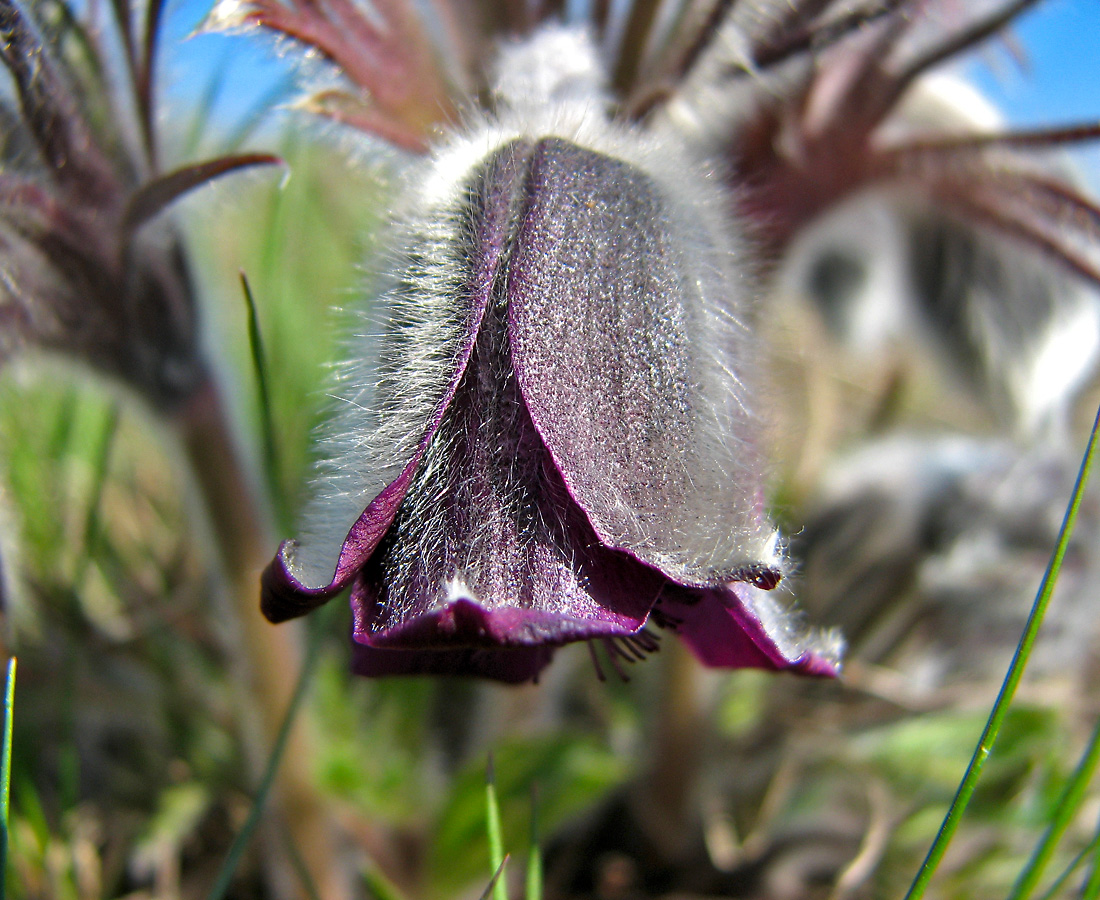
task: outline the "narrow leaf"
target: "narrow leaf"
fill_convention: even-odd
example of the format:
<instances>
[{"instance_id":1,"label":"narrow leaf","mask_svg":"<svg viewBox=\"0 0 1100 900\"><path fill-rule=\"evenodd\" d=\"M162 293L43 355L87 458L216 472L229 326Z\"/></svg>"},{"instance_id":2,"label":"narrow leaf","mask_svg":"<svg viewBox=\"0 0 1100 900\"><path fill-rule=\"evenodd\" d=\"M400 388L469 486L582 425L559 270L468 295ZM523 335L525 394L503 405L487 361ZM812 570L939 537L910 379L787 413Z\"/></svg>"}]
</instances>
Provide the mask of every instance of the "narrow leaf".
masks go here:
<instances>
[{"instance_id":1,"label":"narrow leaf","mask_svg":"<svg viewBox=\"0 0 1100 900\"><path fill-rule=\"evenodd\" d=\"M1100 824L1098 824L1094 838L1088 848L1093 858L1089 874L1081 890L1081 900L1097 900L1100 896Z\"/></svg>"},{"instance_id":2,"label":"narrow leaf","mask_svg":"<svg viewBox=\"0 0 1100 900\"><path fill-rule=\"evenodd\" d=\"M1085 793L1100 760L1100 723L1099 721L1070 779L1065 788L1046 831L1034 850L1031 857L1021 872L1008 900L1025 900L1032 895L1056 846L1079 809L1085 797Z\"/></svg>"},{"instance_id":3,"label":"narrow leaf","mask_svg":"<svg viewBox=\"0 0 1100 900\"><path fill-rule=\"evenodd\" d=\"M1095 853L1100 847L1100 833L1097 833L1092 839L1070 862L1058 877L1045 892L1041 895L1040 900L1050 900L1061 895L1061 891L1068 880L1088 856Z\"/></svg>"},{"instance_id":4,"label":"narrow leaf","mask_svg":"<svg viewBox=\"0 0 1100 900\"><path fill-rule=\"evenodd\" d=\"M322 625L330 620L323 618L311 631L306 654L293 695L281 724L252 806L247 818L231 845L207 900L222 900L226 895L239 862L258 826L272 789L277 771L284 754L292 728L307 691L320 654L321 638L325 631Z\"/></svg>"},{"instance_id":5,"label":"narrow leaf","mask_svg":"<svg viewBox=\"0 0 1100 900\"><path fill-rule=\"evenodd\" d=\"M248 330L250 349L257 384L262 433L261 438L264 465L269 484L276 498L281 498L282 492L278 490L279 468L274 423L266 364L256 304L246 274L242 271L240 277L248 318ZM280 508L280 518L285 511Z\"/></svg>"},{"instance_id":6,"label":"narrow leaf","mask_svg":"<svg viewBox=\"0 0 1100 900\"><path fill-rule=\"evenodd\" d=\"M967 151L981 152L991 149L1046 149L1100 139L1100 122L1080 122L1046 128L1024 129L1016 131L915 140L901 145L883 154L883 158L929 155L934 154L957 154Z\"/></svg>"},{"instance_id":7,"label":"narrow leaf","mask_svg":"<svg viewBox=\"0 0 1100 900\"><path fill-rule=\"evenodd\" d=\"M532 787L531 800L530 846L526 878L526 885L525 900L542 900L543 873L542 868L542 858L539 844L538 813L538 795L536 787Z\"/></svg>"},{"instance_id":8,"label":"narrow leaf","mask_svg":"<svg viewBox=\"0 0 1100 900\"><path fill-rule=\"evenodd\" d=\"M368 862L362 873L369 895L374 900L406 900L395 884L387 878L375 864Z\"/></svg>"},{"instance_id":9,"label":"narrow leaf","mask_svg":"<svg viewBox=\"0 0 1100 900\"><path fill-rule=\"evenodd\" d=\"M76 98L61 76L32 24L13 0L0 0L0 57L11 73L19 98L24 118L45 160L59 180L80 186L84 193L99 197L113 189L113 179L108 162L97 156L89 125L80 113Z\"/></svg>"},{"instance_id":10,"label":"narrow leaf","mask_svg":"<svg viewBox=\"0 0 1100 900\"><path fill-rule=\"evenodd\" d=\"M134 78L134 86L146 153L151 166L155 169L157 157L155 98L155 79L158 37L165 4L165 0L149 0L146 9L146 18L142 44L142 54L140 59L135 59Z\"/></svg>"},{"instance_id":11,"label":"narrow leaf","mask_svg":"<svg viewBox=\"0 0 1100 900\"><path fill-rule=\"evenodd\" d=\"M159 213L184 194L222 175L250 166L279 164L283 162L280 158L269 154L254 153L223 157L186 166L153 179L134 192L130 199L123 220L124 229L131 232Z\"/></svg>"},{"instance_id":12,"label":"narrow leaf","mask_svg":"<svg viewBox=\"0 0 1100 900\"><path fill-rule=\"evenodd\" d=\"M3 745L0 754L0 900L4 900L6 891L9 836L11 757L14 695L17 661L15 657L11 657L8 664L4 700Z\"/></svg>"},{"instance_id":13,"label":"narrow leaf","mask_svg":"<svg viewBox=\"0 0 1100 900\"><path fill-rule=\"evenodd\" d=\"M492 892L493 900L508 900L506 886L500 877L506 858L504 852L501 820L498 800L496 792L494 770L492 756L490 755L487 767L486 790L487 826L490 856L490 862L496 872L486 894Z\"/></svg>"},{"instance_id":14,"label":"narrow leaf","mask_svg":"<svg viewBox=\"0 0 1100 900\"><path fill-rule=\"evenodd\" d=\"M1100 410L1098 410L1070 501L1059 534L1057 542L1011 663L975 751L937 835L904 900L915 900L923 896L959 824L975 788L982 769L1006 716L1038 633L1039 627L1056 584L1082 499L1100 433Z\"/></svg>"},{"instance_id":15,"label":"narrow leaf","mask_svg":"<svg viewBox=\"0 0 1100 900\"><path fill-rule=\"evenodd\" d=\"M1038 0L1015 0L987 17L974 23L968 28L953 34L949 32L947 38L908 64L895 80L895 100L921 75L937 65L982 42L1000 32L1009 24L1030 8L1037 4Z\"/></svg>"}]
</instances>

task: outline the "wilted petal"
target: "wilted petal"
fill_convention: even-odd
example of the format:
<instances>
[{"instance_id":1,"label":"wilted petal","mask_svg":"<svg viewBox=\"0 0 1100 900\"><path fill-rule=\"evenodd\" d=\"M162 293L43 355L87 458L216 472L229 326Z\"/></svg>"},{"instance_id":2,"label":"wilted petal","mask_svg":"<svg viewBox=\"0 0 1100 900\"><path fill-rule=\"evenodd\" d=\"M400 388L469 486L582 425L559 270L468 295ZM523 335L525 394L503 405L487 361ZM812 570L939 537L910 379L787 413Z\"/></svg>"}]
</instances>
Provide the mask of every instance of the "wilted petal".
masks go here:
<instances>
[{"instance_id":1,"label":"wilted petal","mask_svg":"<svg viewBox=\"0 0 1100 900\"><path fill-rule=\"evenodd\" d=\"M711 586L743 578L747 569L777 564L772 531L759 512L760 467L751 442L757 426L747 406L743 381L749 367L748 334L740 318L750 302L747 266L729 250L734 241L724 221L685 171L691 168L683 159L666 161L681 172L661 175L557 137L540 140L532 153L525 208L509 266L508 293L513 363L530 414L573 495L605 544L625 550L683 584Z\"/></svg>"}]
</instances>

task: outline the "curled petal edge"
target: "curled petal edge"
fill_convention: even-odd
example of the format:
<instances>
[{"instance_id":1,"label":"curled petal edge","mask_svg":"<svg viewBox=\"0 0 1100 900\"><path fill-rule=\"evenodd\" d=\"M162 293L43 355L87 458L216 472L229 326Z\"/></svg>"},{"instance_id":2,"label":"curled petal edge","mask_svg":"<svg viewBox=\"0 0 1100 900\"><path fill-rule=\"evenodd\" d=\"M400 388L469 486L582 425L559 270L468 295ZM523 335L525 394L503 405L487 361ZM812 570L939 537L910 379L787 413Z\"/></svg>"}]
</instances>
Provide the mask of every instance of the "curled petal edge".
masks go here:
<instances>
[{"instance_id":1,"label":"curled petal edge","mask_svg":"<svg viewBox=\"0 0 1100 900\"><path fill-rule=\"evenodd\" d=\"M703 665L721 668L754 668L795 671L805 675L836 677L840 674L845 641L836 630L819 631L805 627L796 613L787 609L770 593L748 583L738 582L704 592L699 602L686 608L675 629Z\"/></svg>"}]
</instances>

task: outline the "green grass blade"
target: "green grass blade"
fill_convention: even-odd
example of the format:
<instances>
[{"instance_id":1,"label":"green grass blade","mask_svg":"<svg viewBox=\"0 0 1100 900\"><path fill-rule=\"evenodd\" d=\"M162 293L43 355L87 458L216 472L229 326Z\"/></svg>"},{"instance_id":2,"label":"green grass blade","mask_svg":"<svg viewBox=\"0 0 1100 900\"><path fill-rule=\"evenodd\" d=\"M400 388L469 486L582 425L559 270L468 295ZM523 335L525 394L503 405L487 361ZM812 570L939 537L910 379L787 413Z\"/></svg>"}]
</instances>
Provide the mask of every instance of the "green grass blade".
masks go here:
<instances>
[{"instance_id":1,"label":"green grass blade","mask_svg":"<svg viewBox=\"0 0 1100 900\"><path fill-rule=\"evenodd\" d=\"M491 884L493 900L508 900L506 884L500 876L505 859L500 811L496 790L492 756L490 755L487 768L486 787L487 826L490 855L490 862L497 874Z\"/></svg>"},{"instance_id":2,"label":"green grass blade","mask_svg":"<svg viewBox=\"0 0 1100 900\"><path fill-rule=\"evenodd\" d=\"M377 900L406 900L397 886L384 875L374 863L368 863L362 873L370 896Z\"/></svg>"},{"instance_id":3,"label":"green grass blade","mask_svg":"<svg viewBox=\"0 0 1100 900\"><path fill-rule=\"evenodd\" d=\"M1033 852L1009 896L1009 900L1026 900L1034 891L1057 844L1080 808L1088 786L1100 761L1100 722L1098 722L1078 763L1058 802L1054 815L1046 831Z\"/></svg>"},{"instance_id":4,"label":"green grass blade","mask_svg":"<svg viewBox=\"0 0 1100 900\"><path fill-rule=\"evenodd\" d=\"M1090 854L1094 854L1100 847L1100 831L1092 839L1070 862L1063 871L1047 890L1040 896L1039 900L1051 900L1060 894L1062 889L1068 880Z\"/></svg>"},{"instance_id":5,"label":"green grass blade","mask_svg":"<svg viewBox=\"0 0 1100 900\"><path fill-rule=\"evenodd\" d=\"M94 452L92 484L85 516L83 535L83 550L74 580L74 586L79 588L89 565L95 555L101 540L101 519L102 497L110 472L113 454L120 421L120 410L116 402L110 408L103 422L103 429L100 441Z\"/></svg>"},{"instance_id":6,"label":"green grass blade","mask_svg":"<svg viewBox=\"0 0 1100 900\"><path fill-rule=\"evenodd\" d=\"M1074 526L1093 458L1100 430L1100 410L1098 410L1070 501L1059 533L1057 542L1011 663L974 753L936 837L904 900L916 900L923 896L961 820L963 814L976 787L979 776L1005 718L1038 633L1039 627L1054 589Z\"/></svg>"},{"instance_id":7,"label":"green grass blade","mask_svg":"<svg viewBox=\"0 0 1100 900\"><path fill-rule=\"evenodd\" d=\"M537 790L532 787L531 806L530 848L526 876L526 885L525 900L542 900L542 887L543 883L542 860L539 840Z\"/></svg>"},{"instance_id":8,"label":"green grass blade","mask_svg":"<svg viewBox=\"0 0 1100 900\"><path fill-rule=\"evenodd\" d=\"M9 835L12 732L14 697L17 661L13 656L8 663L4 700L3 744L0 754L0 900L4 898L6 893Z\"/></svg>"},{"instance_id":9,"label":"green grass blade","mask_svg":"<svg viewBox=\"0 0 1100 900\"><path fill-rule=\"evenodd\" d=\"M1100 896L1100 823L1098 823L1095 836L1090 845L1092 856L1092 862L1089 874L1081 890L1081 900L1098 900Z\"/></svg>"},{"instance_id":10,"label":"green grass blade","mask_svg":"<svg viewBox=\"0 0 1100 900\"><path fill-rule=\"evenodd\" d=\"M222 900L225 896L240 860L260 821L273 785L278 768L283 756L293 724L306 693L319 657L323 628L318 626L329 621L330 615L318 616L311 632L306 655L293 695L281 724L249 815L231 845L213 886L208 895L208 900ZM329 610L339 605L331 604Z\"/></svg>"},{"instance_id":11,"label":"green grass blade","mask_svg":"<svg viewBox=\"0 0 1100 900\"><path fill-rule=\"evenodd\" d=\"M284 834L283 842L289 861L303 888L306 900L322 900L306 864L300 852L289 834Z\"/></svg>"},{"instance_id":12,"label":"green grass blade","mask_svg":"<svg viewBox=\"0 0 1100 900\"><path fill-rule=\"evenodd\" d=\"M240 279L248 316L248 333L251 357L257 382L259 407L261 419L263 460L268 483L276 504L279 520L285 523L287 519L286 512L282 507L283 492L279 490L279 465L269 382L267 376L266 358L263 347L257 309L252 291L245 273L241 271Z\"/></svg>"}]
</instances>

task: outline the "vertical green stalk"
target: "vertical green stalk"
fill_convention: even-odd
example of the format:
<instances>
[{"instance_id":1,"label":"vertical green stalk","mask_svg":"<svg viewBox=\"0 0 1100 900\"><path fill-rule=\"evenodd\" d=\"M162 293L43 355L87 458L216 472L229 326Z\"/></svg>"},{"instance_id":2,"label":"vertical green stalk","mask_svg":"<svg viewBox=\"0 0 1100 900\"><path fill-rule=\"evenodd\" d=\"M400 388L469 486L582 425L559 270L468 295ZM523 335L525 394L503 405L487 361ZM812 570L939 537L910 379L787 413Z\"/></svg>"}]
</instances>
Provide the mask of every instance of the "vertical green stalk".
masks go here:
<instances>
[{"instance_id":1,"label":"vertical green stalk","mask_svg":"<svg viewBox=\"0 0 1100 900\"><path fill-rule=\"evenodd\" d=\"M1100 846L1100 834L1097 834L1071 861L1045 892L1040 896L1040 900L1053 900L1061 894L1062 889L1073 874L1087 857L1095 853Z\"/></svg>"},{"instance_id":2,"label":"vertical green stalk","mask_svg":"<svg viewBox=\"0 0 1100 900\"><path fill-rule=\"evenodd\" d=\"M242 738L257 768L261 767L265 747L275 740L297 688L295 681L302 657L301 623L289 623L275 627L266 622L258 611L259 574L270 558L274 543L267 532L271 519L232 440L232 433L219 391L212 381L196 392L177 420L181 441L208 515L240 635L239 676L249 707L242 710ZM314 755L305 730L293 728L275 788L278 799L276 816L292 836L324 900L344 900L352 895L350 868L338 852L342 837L312 779L309 767ZM269 861L269 869L288 868L282 856ZM248 721L255 721L259 728L249 728Z\"/></svg>"},{"instance_id":3,"label":"vertical green stalk","mask_svg":"<svg viewBox=\"0 0 1100 900\"><path fill-rule=\"evenodd\" d=\"M250 351L255 375L257 381L258 403L260 413L263 461L272 501L277 507L277 515L281 523L286 523L289 517L282 503L283 494L280 490L280 471L270 390L267 374L266 357L263 346L258 314L253 294L245 273L240 271L240 280L248 318L248 331Z\"/></svg>"},{"instance_id":4,"label":"vertical green stalk","mask_svg":"<svg viewBox=\"0 0 1100 900\"><path fill-rule=\"evenodd\" d=\"M221 900L226 894L241 858L259 824L274 784L279 765L283 758L296 717L306 693L319 656L323 626L327 625L332 617L331 613L318 617L309 640L306 658L303 663L292 698L286 710L273 746L260 784L247 819L233 841L213 887L208 895L208 900ZM303 882L309 895L313 897L318 896L315 888L308 880L309 874L306 868L300 875L304 875Z\"/></svg>"},{"instance_id":5,"label":"vertical green stalk","mask_svg":"<svg viewBox=\"0 0 1100 900\"><path fill-rule=\"evenodd\" d=\"M1100 723L1099 721L1076 767L1060 798L1052 820L1017 880L1008 900L1027 900L1033 892L1058 842L1080 807L1089 784L1100 760Z\"/></svg>"},{"instance_id":6,"label":"vertical green stalk","mask_svg":"<svg viewBox=\"0 0 1100 900\"><path fill-rule=\"evenodd\" d=\"M1073 529L1091 466L1100 428L1100 410L1098 410L1070 501L1058 537L1056 545L1011 663L978 744L938 833L904 900L917 900L923 896L959 824L974 791L982 769L1006 716L1038 633L1039 627L1054 589Z\"/></svg>"},{"instance_id":7,"label":"vertical green stalk","mask_svg":"<svg viewBox=\"0 0 1100 900\"><path fill-rule=\"evenodd\" d=\"M4 703L3 744L0 753L0 900L4 900L6 894L9 836L12 729L16 670L16 657L11 657L8 664Z\"/></svg>"},{"instance_id":8,"label":"vertical green stalk","mask_svg":"<svg viewBox=\"0 0 1100 900\"><path fill-rule=\"evenodd\" d=\"M531 796L531 813L530 846L526 877L526 883L525 900L542 900L542 888L543 878L541 853L539 843L537 790L533 788Z\"/></svg>"},{"instance_id":9,"label":"vertical green stalk","mask_svg":"<svg viewBox=\"0 0 1100 900\"><path fill-rule=\"evenodd\" d=\"M508 900L506 883L501 875L505 857L503 846L502 826L498 800L495 787L495 777L492 759L490 755L487 769L486 790L487 826L490 856L490 862L496 874L492 887L493 900Z\"/></svg>"},{"instance_id":10,"label":"vertical green stalk","mask_svg":"<svg viewBox=\"0 0 1100 900\"><path fill-rule=\"evenodd\" d=\"M1100 824L1098 822L1096 836L1093 841L1091 854L1093 858L1089 873L1081 891L1081 900L1097 900L1100 896Z\"/></svg>"}]
</instances>

